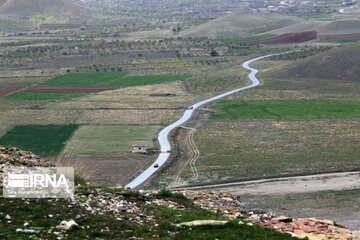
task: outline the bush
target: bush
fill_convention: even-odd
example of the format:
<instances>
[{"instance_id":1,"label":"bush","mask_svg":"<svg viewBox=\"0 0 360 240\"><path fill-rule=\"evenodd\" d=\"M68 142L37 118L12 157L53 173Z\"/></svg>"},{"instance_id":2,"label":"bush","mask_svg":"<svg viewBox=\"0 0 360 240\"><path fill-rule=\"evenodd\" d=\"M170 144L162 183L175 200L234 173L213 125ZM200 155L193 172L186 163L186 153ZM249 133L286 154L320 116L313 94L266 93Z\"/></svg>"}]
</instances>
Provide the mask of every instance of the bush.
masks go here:
<instances>
[{"instance_id":1,"label":"bush","mask_svg":"<svg viewBox=\"0 0 360 240\"><path fill-rule=\"evenodd\" d=\"M218 56L218 52L217 51L213 49L212 51L211 49L210 56L214 57L217 56Z\"/></svg>"},{"instance_id":2,"label":"bush","mask_svg":"<svg viewBox=\"0 0 360 240\"><path fill-rule=\"evenodd\" d=\"M170 190L163 188L165 189L163 189L156 194L156 196L161 197L168 198L173 196L172 192Z\"/></svg>"}]
</instances>

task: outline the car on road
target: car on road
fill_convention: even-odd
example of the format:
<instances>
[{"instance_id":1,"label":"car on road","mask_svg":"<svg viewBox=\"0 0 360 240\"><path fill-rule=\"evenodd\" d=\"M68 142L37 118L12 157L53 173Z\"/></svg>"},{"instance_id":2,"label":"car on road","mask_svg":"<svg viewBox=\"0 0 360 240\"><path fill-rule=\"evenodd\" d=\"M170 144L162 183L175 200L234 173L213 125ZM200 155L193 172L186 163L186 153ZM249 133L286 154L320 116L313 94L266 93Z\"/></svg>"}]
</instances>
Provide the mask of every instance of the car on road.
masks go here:
<instances>
[{"instance_id":1,"label":"car on road","mask_svg":"<svg viewBox=\"0 0 360 240\"><path fill-rule=\"evenodd\" d=\"M156 164L155 163L154 168L158 168L159 166L160 165Z\"/></svg>"},{"instance_id":2,"label":"car on road","mask_svg":"<svg viewBox=\"0 0 360 240\"><path fill-rule=\"evenodd\" d=\"M189 106L191 107L188 107L188 110L193 110L193 106Z\"/></svg>"}]
</instances>

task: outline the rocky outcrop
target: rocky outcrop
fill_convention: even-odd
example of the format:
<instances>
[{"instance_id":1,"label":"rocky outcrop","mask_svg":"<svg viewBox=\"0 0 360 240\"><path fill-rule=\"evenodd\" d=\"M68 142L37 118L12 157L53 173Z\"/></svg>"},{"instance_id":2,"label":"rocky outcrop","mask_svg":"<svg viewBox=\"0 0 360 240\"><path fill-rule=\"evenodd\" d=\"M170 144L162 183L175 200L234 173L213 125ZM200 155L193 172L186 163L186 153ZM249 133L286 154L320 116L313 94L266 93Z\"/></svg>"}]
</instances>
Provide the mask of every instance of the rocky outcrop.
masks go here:
<instances>
[{"instance_id":1,"label":"rocky outcrop","mask_svg":"<svg viewBox=\"0 0 360 240\"><path fill-rule=\"evenodd\" d=\"M264 227L271 228L283 233L287 233L293 236L301 239L320 240L360 240L360 232L351 231L347 228L329 220L321 220L313 218L307 218L295 219L284 216L280 216L274 213L258 209L246 209L245 205L241 202L240 196L227 193L215 193L203 191L198 192L182 191L178 193L182 193L191 199L193 203L204 209L218 213L230 219L240 219L244 218Z\"/></svg>"},{"instance_id":2,"label":"rocky outcrop","mask_svg":"<svg viewBox=\"0 0 360 240\"><path fill-rule=\"evenodd\" d=\"M196 220L194 221L181 223L177 225L182 226L184 226L193 227L207 225L213 225L217 226L220 225L224 225L229 222L228 221L224 221L208 220Z\"/></svg>"},{"instance_id":3,"label":"rocky outcrop","mask_svg":"<svg viewBox=\"0 0 360 240\"><path fill-rule=\"evenodd\" d=\"M3 171L4 167L8 167L12 166L19 167L48 167L55 166L50 163L41 159L35 154L31 152L27 151L24 151L14 147L12 148L8 148L1 146L0 147L0 188L2 188L3 184Z\"/></svg>"},{"instance_id":4,"label":"rocky outcrop","mask_svg":"<svg viewBox=\"0 0 360 240\"><path fill-rule=\"evenodd\" d=\"M360 233L352 232L347 228L336 223L332 221L326 220L319 220L314 218L300 219L294 219L281 216L280 217L274 218L269 221L259 220L255 222L262 226L272 228L284 233L294 233L297 237L301 238L305 238L307 237L311 240L331 240L335 239L340 240L345 240L360 239Z\"/></svg>"}]
</instances>

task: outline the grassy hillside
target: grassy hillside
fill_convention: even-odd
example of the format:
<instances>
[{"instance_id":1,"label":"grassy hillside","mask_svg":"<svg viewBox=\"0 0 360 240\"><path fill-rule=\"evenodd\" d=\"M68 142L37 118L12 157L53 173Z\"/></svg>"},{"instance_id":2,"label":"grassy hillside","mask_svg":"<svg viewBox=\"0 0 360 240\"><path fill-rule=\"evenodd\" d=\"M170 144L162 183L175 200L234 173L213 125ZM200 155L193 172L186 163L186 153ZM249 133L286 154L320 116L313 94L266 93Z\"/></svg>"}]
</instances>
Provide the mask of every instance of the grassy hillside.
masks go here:
<instances>
[{"instance_id":1,"label":"grassy hillside","mask_svg":"<svg viewBox=\"0 0 360 240\"><path fill-rule=\"evenodd\" d=\"M83 15L88 14L94 11L89 8L81 3L80 1L75 0L6 0L0 7L0 15L4 16L8 16L18 18L30 18L36 16L55 16L65 18L65 17Z\"/></svg>"},{"instance_id":2,"label":"grassy hillside","mask_svg":"<svg viewBox=\"0 0 360 240\"><path fill-rule=\"evenodd\" d=\"M278 29L273 30L268 33L272 34L276 34L278 35L293 32L313 31L317 31L321 35L330 35L360 33L360 19L351 19L347 20L343 20L325 21L303 21L296 24Z\"/></svg>"},{"instance_id":3,"label":"grassy hillside","mask_svg":"<svg viewBox=\"0 0 360 240\"><path fill-rule=\"evenodd\" d=\"M155 195L145 195L137 192L124 189L117 189L97 188L83 184L76 186L76 200L71 202L65 199L0 199L0 209L2 213L0 219L4 223L0 225L1 239L87 239L190 239L210 239L222 239L226 240L235 239L270 240L289 240L294 239L290 235L278 232L273 229L265 228L251 223L246 220L241 220L242 224L239 224L239 220L229 220L216 213L201 209L183 195L175 194L165 190ZM195 220L229 221L227 224L218 226L212 225L207 225L192 227L176 227L177 224ZM72 230L59 230L54 227L64 220L74 219L79 226ZM162 203L170 203L184 207L180 209L176 207L169 207ZM23 232L22 229L28 229L29 232ZM6 216L11 217L11 221L7 220ZM148 204L151 197L152 204ZM160 201L161 205L154 203ZM114 208L121 209L115 211Z\"/></svg>"},{"instance_id":4,"label":"grassy hillside","mask_svg":"<svg viewBox=\"0 0 360 240\"><path fill-rule=\"evenodd\" d=\"M185 37L193 37L206 36L210 38L234 38L241 37L258 34L291 25L296 23L299 21L303 21L295 17L284 16L275 14L265 14L249 12L239 12L220 17L214 20L189 30L184 31L181 35Z\"/></svg>"},{"instance_id":5,"label":"grassy hillside","mask_svg":"<svg viewBox=\"0 0 360 240\"><path fill-rule=\"evenodd\" d=\"M353 44L329 50L314 56L301 60L297 61L283 69L272 71L265 73L266 77L272 78L276 77L277 78L306 78L329 79L354 81L358 82L359 80L358 76L360 75L360 55L358 54L360 50L360 44Z\"/></svg>"}]
</instances>

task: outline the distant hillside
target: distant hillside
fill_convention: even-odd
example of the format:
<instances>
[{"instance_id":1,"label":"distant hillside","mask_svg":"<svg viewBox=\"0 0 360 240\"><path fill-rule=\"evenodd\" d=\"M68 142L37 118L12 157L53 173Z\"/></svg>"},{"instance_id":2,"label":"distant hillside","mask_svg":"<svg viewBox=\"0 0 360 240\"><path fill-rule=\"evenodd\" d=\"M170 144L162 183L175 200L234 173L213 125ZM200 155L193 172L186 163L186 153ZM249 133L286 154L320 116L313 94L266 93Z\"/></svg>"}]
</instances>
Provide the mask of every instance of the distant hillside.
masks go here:
<instances>
[{"instance_id":1,"label":"distant hillside","mask_svg":"<svg viewBox=\"0 0 360 240\"><path fill-rule=\"evenodd\" d=\"M274 14L266 14L250 12L239 12L220 17L214 20L196 27L192 29L187 30L181 33L181 36L186 37L193 37L206 36L210 38L232 38L241 37L258 34L291 25L304 20L294 17L286 16Z\"/></svg>"},{"instance_id":2,"label":"distant hillside","mask_svg":"<svg viewBox=\"0 0 360 240\"><path fill-rule=\"evenodd\" d=\"M277 70L267 73L268 77L287 78L307 78L330 79L338 80L359 81L360 71L360 44L355 44L353 45L349 45L342 47L336 48L302 60L297 61L283 69Z\"/></svg>"},{"instance_id":3,"label":"distant hillside","mask_svg":"<svg viewBox=\"0 0 360 240\"><path fill-rule=\"evenodd\" d=\"M321 35L343 34L360 33L360 19L353 19L349 20L326 21L305 21L289 26L283 28L270 31L271 34L285 34L291 32L317 31Z\"/></svg>"},{"instance_id":4,"label":"distant hillside","mask_svg":"<svg viewBox=\"0 0 360 240\"><path fill-rule=\"evenodd\" d=\"M19 18L30 18L36 16L51 16L63 19L75 16L79 16L88 14L94 12L94 10L87 6L76 0L5 0L0 6L0 16Z\"/></svg>"}]
</instances>

